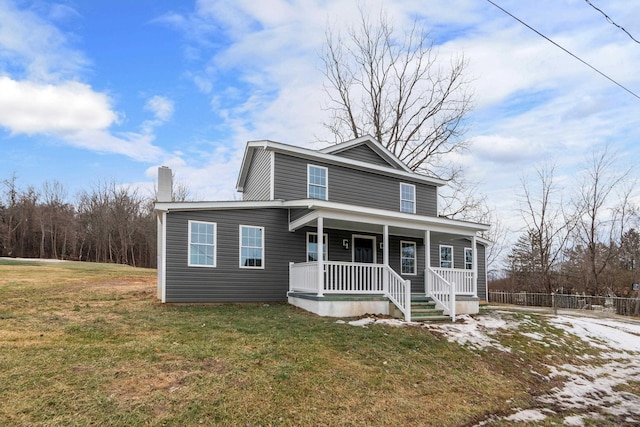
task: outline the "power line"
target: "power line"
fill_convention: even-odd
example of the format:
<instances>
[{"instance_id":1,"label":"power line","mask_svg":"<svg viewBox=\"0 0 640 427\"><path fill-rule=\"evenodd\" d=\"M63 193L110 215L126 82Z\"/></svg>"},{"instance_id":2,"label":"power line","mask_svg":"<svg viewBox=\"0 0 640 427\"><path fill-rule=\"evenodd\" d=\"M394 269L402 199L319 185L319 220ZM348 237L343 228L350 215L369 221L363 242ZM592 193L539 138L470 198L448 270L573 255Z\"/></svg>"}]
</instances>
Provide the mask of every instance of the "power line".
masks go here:
<instances>
[{"instance_id":1,"label":"power line","mask_svg":"<svg viewBox=\"0 0 640 427\"><path fill-rule=\"evenodd\" d=\"M486 0L490 3L496 7L531 30L551 43L576 59L593 70L630 94L640 100L640 96L629 89L593 66L577 56L548 37L528 24L512 14L500 6L495 3L491 0Z\"/></svg>"},{"instance_id":2,"label":"power line","mask_svg":"<svg viewBox=\"0 0 640 427\"><path fill-rule=\"evenodd\" d=\"M591 7L602 14L609 23L617 27L621 30L625 32L633 41L639 44L640 44L640 41L639 41L630 34L626 29L619 25L615 22L603 11L597 7L592 3L588 0L585 0Z\"/></svg>"}]
</instances>

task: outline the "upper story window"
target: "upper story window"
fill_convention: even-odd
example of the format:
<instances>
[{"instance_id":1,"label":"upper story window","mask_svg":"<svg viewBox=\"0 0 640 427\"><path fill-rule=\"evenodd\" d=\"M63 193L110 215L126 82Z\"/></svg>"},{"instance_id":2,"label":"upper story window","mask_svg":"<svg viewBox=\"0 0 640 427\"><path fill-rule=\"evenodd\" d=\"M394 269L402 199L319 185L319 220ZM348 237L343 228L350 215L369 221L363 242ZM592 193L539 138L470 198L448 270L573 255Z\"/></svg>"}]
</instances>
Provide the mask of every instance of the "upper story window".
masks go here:
<instances>
[{"instance_id":1,"label":"upper story window","mask_svg":"<svg viewBox=\"0 0 640 427\"><path fill-rule=\"evenodd\" d=\"M314 199L328 200L328 168L319 166L308 165L307 182L308 191L307 192L307 197Z\"/></svg>"},{"instance_id":2,"label":"upper story window","mask_svg":"<svg viewBox=\"0 0 640 427\"><path fill-rule=\"evenodd\" d=\"M189 235L188 258L188 266L216 267L216 223L195 221L188 221Z\"/></svg>"},{"instance_id":3,"label":"upper story window","mask_svg":"<svg viewBox=\"0 0 640 427\"><path fill-rule=\"evenodd\" d=\"M415 275L417 270L416 265L416 242L411 242L401 241L401 274L406 275Z\"/></svg>"},{"instance_id":4,"label":"upper story window","mask_svg":"<svg viewBox=\"0 0 640 427\"><path fill-rule=\"evenodd\" d=\"M440 245L440 268L453 268L453 247L445 245Z\"/></svg>"},{"instance_id":5,"label":"upper story window","mask_svg":"<svg viewBox=\"0 0 640 427\"><path fill-rule=\"evenodd\" d=\"M400 211L402 212L416 214L416 190L415 185L411 184L404 183L400 183Z\"/></svg>"},{"instance_id":6,"label":"upper story window","mask_svg":"<svg viewBox=\"0 0 640 427\"><path fill-rule=\"evenodd\" d=\"M307 235L307 262L313 262L318 261L318 237L317 233L309 232ZM323 236L323 260L328 260L328 254L327 250L328 242L328 234L324 233Z\"/></svg>"},{"instance_id":7,"label":"upper story window","mask_svg":"<svg viewBox=\"0 0 640 427\"><path fill-rule=\"evenodd\" d=\"M249 268L264 269L264 227L248 226L240 225L240 268Z\"/></svg>"},{"instance_id":8,"label":"upper story window","mask_svg":"<svg viewBox=\"0 0 640 427\"><path fill-rule=\"evenodd\" d=\"M469 270L473 269L473 253L472 248L466 248L464 249L465 261L465 269L469 269Z\"/></svg>"}]
</instances>

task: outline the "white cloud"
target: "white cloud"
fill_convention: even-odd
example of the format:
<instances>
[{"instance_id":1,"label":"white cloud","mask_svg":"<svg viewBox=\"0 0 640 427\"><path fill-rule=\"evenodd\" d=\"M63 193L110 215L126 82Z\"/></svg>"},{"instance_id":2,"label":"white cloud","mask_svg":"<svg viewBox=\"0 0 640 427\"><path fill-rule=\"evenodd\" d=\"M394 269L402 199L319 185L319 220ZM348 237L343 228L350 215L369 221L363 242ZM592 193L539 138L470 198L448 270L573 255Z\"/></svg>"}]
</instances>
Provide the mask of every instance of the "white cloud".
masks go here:
<instances>
[{"instance_id":1,"label":"white cloud","mask_svg":"<svg viewBox=\"0 0 640 427\"><path fill-rule=\"evenodd\" d=\"M13 80L7 77L0 77L0 125L6 128L12 133L22 133L31 135L37 133L54 134L60 136L84 130L106 129L117 120L117 116L111 109L109 98L104 94L95 92L87 85L72 81L62 83L55 85Z\"/></svg>"},{"instance_id":2,"label":"white cloud","mask_svg":"<svg viewBox=\"0 0 640 427\"><path fill-rule=\"evenodd\" d=\"M87 67L89 63L84 54L70 47L67 36L52 24L48 22L33 11L28 9L17 9L10 1L2 0L0 4L0 55L4 61L0 63L0 72L19 69L24 73L19 77L37 81L48 81L73 79ZM60 9L52 7L51 13L54 17L59 15ZM67 9L66 16L71 13Z\"/></svg>"},{"instance_id":3,"label":"white cloud","mask_svg":"<svg viewBox=\"0 0 640 427\"><path fill-rule=\"evenodd\" d=\"M53 22L78 18L79 14L68 6L41 4L19 10L11 1L0 0L0 126L13 135L43 135L52 136L69 145L102 153L116 153L141 161L156 161L162 157L162 150L154 145L153 127L147 122L141 124L141 132L114 132L113 127L118 124L121 114L114 109L111 97L81 81L89 63L84 54L71 46L68 35L56 27ZM166 121L173 115L173 105L169 99L158 96L150 99L146 106L155 116L156 120Z\"/></svg>"},{"instance_id":4,"label":"white cloud","mask_svg":"<svg viewBox=\"0 0 640 427\"><path fill-rule=\"evenodd\" d=\"M160 120L164 122L168 121L172 117L174 110L174 106L173 102L169 99L162 96L156 95L149 99L146 103L144 109L151 112L155 115L156 119Z\"/></svg>"},{"instance_id":5,"label":"white cloud","mask_svg":"<svg viewBox=\"0 0 640 427\"><path fill-rule=\"evenodd\" d=\"M110 133L109 129L118 119L117 114L112 110L109 97L93 90L88 85L72 81L54 84L40 84L28 81L16 81L6 77L0 77L0 126L6 128L12 135L23 134L30 135L41 134L54 136L73 146L105 153L121 154L140 161L153 161L159 159L162 151L153 145L154 136L146 132L140 133L131 132L118 135Z\"/></svg>"}]
</instances>

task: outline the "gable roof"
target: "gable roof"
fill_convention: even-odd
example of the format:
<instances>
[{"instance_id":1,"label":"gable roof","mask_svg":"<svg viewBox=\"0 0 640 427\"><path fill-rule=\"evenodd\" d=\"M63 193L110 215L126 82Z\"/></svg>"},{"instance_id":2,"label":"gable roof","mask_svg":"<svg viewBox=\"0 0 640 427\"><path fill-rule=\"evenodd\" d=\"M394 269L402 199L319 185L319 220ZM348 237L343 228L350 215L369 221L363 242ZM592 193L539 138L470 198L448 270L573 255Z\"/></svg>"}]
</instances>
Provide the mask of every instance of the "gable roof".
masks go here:
<instances>
[{"instance_id":1,"label":"gable roof","mask_svg":"<svg viewBox=\"0 0 640 427\"><path fill-rule=\"evenodd\" d=\"M361 146L366 146L374 152L388 164L393 167L404 170L408 172L413 172L412 170L390 151L377 141L371 135L365 135L365 136L358 138L333 145L320 150L319 151L323 153L338 155Z\"/></svg>"},{"instance_id":2,"label":"gable roof","mask_svg":"<svg viewBox=\"0 0 640 427\"><path fill-rule=\"evenodd\" d=\"M254 141L249 141L246 146L238 177L236 190L242 192L245 184L255 150L262 149L278 152L314 161L322 161L333 164L340 165L356 169L375 172L385 175L398 177L437 186L438 187L446 185L446 181L413 172L395 156L370 136L366 136L319 150L314 150L268 140ZM383 158L389 166L353 159L339 154L360 145L365 144Z\"/></svg>"}]
</instances>

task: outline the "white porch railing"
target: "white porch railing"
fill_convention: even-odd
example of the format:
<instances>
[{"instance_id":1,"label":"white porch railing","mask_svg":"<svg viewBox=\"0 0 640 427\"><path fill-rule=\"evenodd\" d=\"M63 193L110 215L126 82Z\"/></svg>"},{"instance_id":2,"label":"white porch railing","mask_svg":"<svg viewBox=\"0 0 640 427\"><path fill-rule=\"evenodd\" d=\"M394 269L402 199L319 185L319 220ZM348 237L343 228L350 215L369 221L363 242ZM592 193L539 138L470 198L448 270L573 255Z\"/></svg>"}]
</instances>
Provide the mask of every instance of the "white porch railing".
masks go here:
<instances>
[{"instance_id":1,"label":"white porch railing","mask_svg":"<svg viewBox=\"0 0 640 427\"><path fill-rule=\"evenodd\" d=\"M392 301L401 311L408 322L411 318L411 284L410 280L405 280L389 267L382 264L356 263L347 262L325 261L322 288L318 287L317 262L295 263L290 263L290 276L289 290L295 292L305 292L321 294L377 294L384 295Z\"/></svg>"},{"instance_id":2,"label":"white porch railing","mask_svg":"<svg viewBox=\"0 0 640 427\"><path fill-rule=\"evenodd\" d=\"M427 296L431 297L436 303L440 307L451 317L452 321L455 321L456 287L437 272L435 268L427 268L425 271L425 284ZM437 269L440 270L453 270L451 269Z\"/></svg>"},{"instance_id":3,"label":"white porch railing","mask_svg":"<svg viewBox=\"0 0 640 427\"><path fill-rule=\"evenodd\" d=\"M291 291L318 293L317 278L317 262L307 262L305 263L290 263L290 272L289 276L290 280L289 289Z\"/></svg>"},{"instance_id":4,"label":"white porch railing","mask_svg":"<svg viewBox=\"0 0 640 427\"><path fill-rule=\"evenodd\" d=\"M477 291L475 281L474 282L473 270L461 269L431 267L432 270L439 276L455 287L455 293L458 295L466 295L477 296Z\"/></svg>"}]
</instances>

